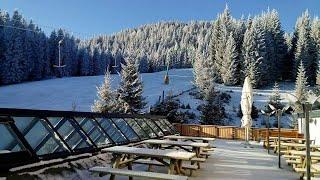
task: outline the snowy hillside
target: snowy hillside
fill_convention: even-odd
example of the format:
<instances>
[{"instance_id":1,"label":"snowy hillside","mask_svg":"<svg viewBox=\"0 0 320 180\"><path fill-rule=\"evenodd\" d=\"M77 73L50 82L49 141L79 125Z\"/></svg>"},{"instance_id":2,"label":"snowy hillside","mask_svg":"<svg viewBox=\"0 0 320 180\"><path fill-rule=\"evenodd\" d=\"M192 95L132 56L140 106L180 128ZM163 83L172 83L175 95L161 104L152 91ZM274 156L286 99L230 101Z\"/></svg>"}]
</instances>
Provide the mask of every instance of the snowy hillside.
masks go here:
<instances>
[{"instance_id":1,"label":"snowy hillside","mask_svg":"<svg viewBox=\"0 0 320 180\"><path fill-rule=\"evenodd\" d=\"M72 104L75 103L77 111L90 111L90 108L96 97L96 86L101 84L103 81L103 76L89 76L85 77L75 77L38 81L0 87L0 107L7 108L49 109L50 110L72 110ZM142 74L142 78L144 85L144 95L149 105L153 105L159 98L164 90L166 95L170 91L172 91L174 95L193 88L192 87L193 74L192 69L174 69L169 71L170 81L169 85L163 85L163 79L165 72L147 73ZM241 119L236 116L239 106L242 87L226 86L218 84L217 89L229 93L231 97L231 102L226 107L228 117L231 121L231 124L239 125ZM254 90L254 103L258 108L262 108L268 100L268 98L272 92L272 86L262 89ZM202 102L192 96L187 92L180 96L180 101L184 104L190 104L191 108L191 111L198 115L200 114L196 109ZM290 92L294 87L292 83L280 83L281 95L285 98L285 92ZM112 84L113 88L117 88L119 81L119 76L113 73L112 78ZM260 126L260 119L255 123Z\"/></svg>"},{"instance_id":2,"label":"snowy hillside","mask_svg":"<svg viewBox=\"0 0 320 180\"><path fill-rule=\"evenodd\" d=\"M100 86L103 81L104 76L87 76L85 77L75 77L38 81L0 87L0 107L13 108L45 109L54 110L71 110L74 102L77 106L77 111L90 111L90 108L96 97L96 86ZM158 99L162 95L162 91L168 92L172 90L175 95L181 91L192 88L192 82L193 77L191 69L180 69L178 70L170 70L170 85L163 85L163 79L166 72L146 73L142 74L142 78L144 85L144 95L150 106L153 105ZM112 85L114 89L119 85L119 75L113 73L112 78Z\"/></svg>"}]
</instances>

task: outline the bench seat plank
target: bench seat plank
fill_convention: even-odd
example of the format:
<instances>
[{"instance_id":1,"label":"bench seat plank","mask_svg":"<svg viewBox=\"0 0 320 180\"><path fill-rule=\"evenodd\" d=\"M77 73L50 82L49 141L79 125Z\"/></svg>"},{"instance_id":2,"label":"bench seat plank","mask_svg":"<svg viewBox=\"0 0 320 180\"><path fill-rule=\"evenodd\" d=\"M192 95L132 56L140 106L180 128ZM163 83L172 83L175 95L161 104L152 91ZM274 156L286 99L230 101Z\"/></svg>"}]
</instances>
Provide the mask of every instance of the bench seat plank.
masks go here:
<instances>
[{"instance_id":1,"label":"bench seat plank","mask_svg":"<svg viewBox=\"0 0 320 180\"><path fill-rule=\"evenodd\" d=\"M101 173L110 174L123 176L138 177L149 178L161 180L186 180L189 178L186 176L172 175L168 174L151 172L139 171L128 170L122 169L117 169L106 167L94 167L90 169L90 171L98 173Z\"/></svg>"},{"instance_id":2,"label":"bench seat plank","mask_svg":"<svg viewBox=\"0 0 320 180\"><path fill-rule=\"evenodd\" d=\"M141 164L151 165L158 166L164 166L163 164L155 160L141 159L135 161L132 163ZM198 166L196 165L192 165L183 163L182 166L183 169L196 170L198 169Z\"/></svg>"}]
</instances>

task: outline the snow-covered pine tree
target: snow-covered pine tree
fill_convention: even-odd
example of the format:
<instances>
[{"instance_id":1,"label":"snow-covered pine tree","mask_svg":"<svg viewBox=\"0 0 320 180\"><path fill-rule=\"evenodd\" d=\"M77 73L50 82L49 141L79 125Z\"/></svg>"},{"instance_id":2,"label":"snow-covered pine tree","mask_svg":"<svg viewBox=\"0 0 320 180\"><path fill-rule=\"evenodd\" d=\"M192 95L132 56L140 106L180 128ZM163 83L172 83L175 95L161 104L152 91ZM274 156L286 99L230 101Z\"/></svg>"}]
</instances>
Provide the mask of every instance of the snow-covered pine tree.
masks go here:
<instances>
[{"instance_id":1,"label":"snow-covered pine tree","mask_svg":"<svg viewBox=\"0 0 320 180\"><path fill-rule=\"evenodd\" d=\"M214 46L214 53L215 57L214 64L218 76L216 80L218 81L222 81L222 77L223 73L221 67L225 59L224 60L226 46L229 35L232 31L233 31L234 27L233 21L234 22L229 9L227 5L226 6L223 13L218 15L214 28L213 33L214 42L213 48Z\"/></svg>"},{"instance_id":2,"label":"snow-covered pine tree","mask_svg":"<svg viewBox=\"0 0 320 180\"><path fill-rule=\"evenodd\" d=\"M143 90L143 85L141 81L140 76L138 69L138 65L133 59L129 58L125 60L126 64L122 64L121 77L120 87L119 88L117 94L118 92L117 98L118 108L120 112L129 113L133 114L141 112L145 106L146 105L145 100L146 99L142 96Z\"/></svg>"},{"instance_id":3,"label":"snow-covered pine tree","mask_svg":"<svg viewBox=\"0 0 320 180\"><path fill-rule=\"evenodd\" d=\"M224 60L222 63L222 65L221 70L223 83L226 85L235 85L237 84L239 79L238 62L238 53L236 45L236 43L233 37L233 33L231 32L228 38L226 45Z\"/></svg>"},{"instance_id":4,"label":"snow-covered pine tree","mask_svg":"<svg viewBox=\"0 0 320 180\"><path fill-rule=\"evenodd\" d=\"M198 51L197 50L196 56L195 63L194 61L193 67L194 79L194 83L199 89L200 93L204 93L209 87L210 83L214 81L213 77L210 73L210 69L206 63L202 53Z\"/></svg>"},{"instance_id":5,"label":"snow-covered pine tree","mask_svg":"<svg viewBox=\"0 0 320 180\"><path fill-rule=\"evenodd\" d=\"M318 68L316 80L316 84L319 88L320 86L320 68L318 65Z\"/></svg>"},{"instance_id":6,"label":"snow-covered pine tree","mask_svg":"<svg viewBox=\"0 0 320 180\"><path fill-rule=\"evenodd\" d=\"M269 97L269 101L268 104L270 104L277 108L278 109L282 109L284 106L281 102L282 99L281 98L279 85L276 81L274 84L274 86L272 91L272 95ZM266 107L271 111L271 108L270 110L269 106Z\"/></svg>"},{"instance_id":7,"label":"snow-covered pine tree","mask_svg":"<svg viewBox=\"0 0 320 180\"><path fill-rule=\"evenodd\" d=\"M244 40L242 48L242 55L244 67L243 72L244 70L244 75L249 77L253 86L254 87L258 87L264 84L264 82L262 82L262 78L263 80L265 74L268 73L265 66L266 66L265 60L266 58L266 47L265 40L260 21L262 19L259 17L257 17L251 21L253 22L249 24L244 36Z\"/></svg>"},{"instance_id":8,"label":"snow-covered pine tree","mask_svg":"<svg viewBox=\"0 0 320 180\"><path fill-rule=\"evenodd\" d=\"M0 72L2 72L4 71L3 66L5 62L5 54L6 48L5 37L6 33L5 32L5 28L2 26L0 26ZM9 14L0 10L0 24L2 25L6 25L8 22L9 18ZM2 81L4 75L6 74L0 73L0 84L4 83Z\"/></svg>"},{"instance_id":9,"label":"snow-covered pine tree","mask_svg":"<svg viewBox=\"0 0 320 180\"><path fill-rule=\"evenodd\" d=\"M116 100L116 96L115 92L111 89L111 79L110 72L108 71L106 71L104 78L104 83L99 87L97 87L97 93L98 99L96 100L95 101L91 109L92 109L93 112L107 113L111 113L115 112L116 104L117 104Z\"/></svg>"},{"instance_id":10,"label":"snow-covered pine tree","mask_svg":"<svg viewBox=\"0 0 320 180\"><path fill-rule=\"evenodd\" d=\"M302 64L302 60L298 69L296 80L295 87L295 96L296 96L298 101L301 102L307 100L308 92L307 87L308 89L308 84L306 75L303 63Z\"/></svg>"},{"instance_id":11,"label":"snow-covered pine tree","mask_svg":"<svg viewBox=\"0 0 320 180\"><path fill-rule=\"evenodd\" d=\"M202 104L200 109L201 113L200 118L201 118L201 122L202 124L213 125L223 125L223 120L225 117L225 113L224 108L221 104L220 98L215 90L214 86L214 82L212 82L206 90L205 88L204 97L204 104Z\"/></svg>"},{"instance_id":12,"label":"snow-covered pine tree","mask_svg":"<svg viewBox=\"0 0 320 180\"><path fill-rule=\"evenodd\" d=\"M315 44L311 37L311 33L310 35L311 30L310 17L308 11L305 11L302 16L298 20L297 25L296 36L297 39L295 51L295 57L294 61L295 65L295 68L297 68L301 61L302 62L305 68L306 72L306 76L308 77L308 81L311 85L315 84L316 79L317 57L317 52L315 46Z\"/></svg>"},{"instance_id":13,"label":"snow-covered pine tree","mask_svg":"<svg viewBox=\"0 0 320 180\"><path fill-rule=\"evenodd\" d=\"M25 68L28 66L26 57L25 56L25 43L24 45L25 39L25 32L18 29L8 28L7 31L5 38L6 47L7 49L5 53L5 57L6 61L4 62L2 67L3 71L1 72L2 76L2 82L5 84L18 83L24 80L25 80L27 74L25 73L29 70ZM12 26L19 28L25 28L24 20L18 11L14 11L12 18L9 23L11 27Z\"/></svg>"},{"instance_id":14,"label":"snow-covered pine tree","mask_svg":"<svg viewBox=\"0 0 320 180\"><path fill-rule=\"evenodd\" d=\"M311 36L315 44L316 50L317 51L316 54L317 58L316 56L317 67L316 81L316 85L320 85L320 54L320 20L317 18L315 18L312 23L311 32Z\"/></svg>"},{"instance_id":15,"label":"snow-covered pine tree","mask_svg":"<svg viewBox=\"0 0 320 180\"><path fill-rule=\"evenodd\" d=\"M292 74L293 72L293 68L292 70L293 64L294 54L293 49L294 51L293 44L293 35L288 33L285 33L284 35L287 51L285 56L284 59L282 66L282 79L285 80L291 80L293 76ZM283 68L286 67L288 68Z\"/></svg>"},{"instance_id":16,"label":"snow-covered pine tree","mask_svg":"<svg viewBox=\"0 0 320 180\"><path fill-rule=\"evenodd\" d=\"M273 80L278 78L282 76L288 72L285 70L289 68L282 68L285 63L285 58L284 60L287 50L287 49L284 37L284 32L282 29L280 20L278 12L274 9L272 11L267 14L270 14L268 20L268 29L270 29L270 31L272 38L274 51L275 55L275 60L274 58L273 62L275 65L274 69L273 67L274 73L271 75L275 78L270 78Z\"/></svg>"}]
</instances>

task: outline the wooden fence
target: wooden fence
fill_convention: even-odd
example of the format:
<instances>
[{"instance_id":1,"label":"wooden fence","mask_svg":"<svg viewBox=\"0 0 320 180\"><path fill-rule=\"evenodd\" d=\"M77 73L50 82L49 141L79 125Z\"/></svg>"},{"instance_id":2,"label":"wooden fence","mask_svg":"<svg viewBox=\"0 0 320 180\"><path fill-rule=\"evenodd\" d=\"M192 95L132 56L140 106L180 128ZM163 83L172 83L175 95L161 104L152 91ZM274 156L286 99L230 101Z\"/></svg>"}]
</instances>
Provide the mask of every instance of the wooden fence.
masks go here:
<instances>
[{"instance_id":1,"label":"wooden fence","mask_svg":"<svg viewBox=\"0 0 320 180\"><path fill-rule=\"evenodd\" d=\"M236 139L243 140L245 137L245 129L243 128L232 126L224 126L206 125L184 124L174 124L176 128L180 133L181 135L190 136L212 137L224 139ZM267 134L267 128L252 128L250 132L250 137L252 140L256 140L265 139L265 138ZM299 134L297 129L286 129L282 128L280 134L283 137L303 137L303 134ZM278 129L276 128L270 128L269 131L269 136L278 136Z\"/></svg>"}]
</instances>

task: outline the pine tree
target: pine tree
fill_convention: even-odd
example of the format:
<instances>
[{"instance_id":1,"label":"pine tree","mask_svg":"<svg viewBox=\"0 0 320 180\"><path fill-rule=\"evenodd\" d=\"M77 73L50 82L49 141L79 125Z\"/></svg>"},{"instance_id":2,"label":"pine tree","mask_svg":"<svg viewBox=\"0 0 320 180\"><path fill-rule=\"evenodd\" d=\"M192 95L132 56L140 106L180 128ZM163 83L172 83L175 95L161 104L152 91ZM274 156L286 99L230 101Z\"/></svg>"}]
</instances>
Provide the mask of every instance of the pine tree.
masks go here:
<instances>
[{"instance_id":1,"label":"pine tree","mask_svg":"<svg viewBox=\"0 0 320 180\"><path fill-rule=\"evenodd\" d=\"M5 28L2 26L0 26L0 72L2 72L4 71L3 66L4 68L5 58L5 54L7 47L6 49L5 35L6 37ZM0 25L7 25L9 18L9 14L0 10ZM3 82L3 77L6 74L0 73L0 84L4 83Z\"/></svg>"},{"instance_id":2,"label":"pine tree","mask_svg":"<svg viewBox=\"0 0 320 180\"><path fill-rule=\"evenodd\" d=\"M227 5L226 6L223 13L218 15L217 19L215 23L213 33L214 43L213 47L215 57L214 58L214 65L218 75L216 79L218 82L222 80L223 73L221 69L222 64L223 65L225 58L224 59L225 53L225 51L229 35L233 30L234 28L233 19L231 15L230 11Z\"/></svg>"},{"instance_id":3,"label":"pine tree","mask_svg":"<svg viewBox=\"0 0 320 180\"><path fill-rule=\"evenodd\" d=\"M270 79L273 80L277 79L287 73L286 69L289 69L287 68L280 68L283 67L285 63L285 58L284 60L287 50L287 49L284 36L284 32L282 29L280 20L279 15L277 11L273 9L272 11L268 13L269 15L267 22L268 29L270 29L270 31L273 43L274 55L274 59L272 60L274 65L272 74L273 78Z\"/></svg>"},{"instance_id":4,"label":"pine tree","mask_svg":"<svg viewBox=\"0 0 320 180\"><path fill-rule=\"evenodd\" d=\"M11 28L8 32L5 37L6 46L7 50L5 53L5 57L6 61L3 64L3 71L1 72L2 76L2 80L4 84L18 83L23 81L24 80L25 80L28 75L27 73L29 69L27 68L28 64L27 63L27 59L25 55L25 43L24 45L25 39L25 32L18 29L15 29ZM19 28L25 28L24 20L18 11L14 11L12 18L10 21L10 25Z\"/></svg>"},{"instance_id":5,"label":"pine tree","mask_svg":"<svg viewBox=\"0 0 320 180\"><path fill-rule=\"evenodd\" d=\"M291 34L285 33L285 35L284 35L287 51L285 56L284 59L282 66L282 79L287 80L291 80L293 76L293 68L292 70L293 64L294 55L293 40L293 35ZM288 68L283 68L283 67L287 67Z\"/></svg>"},{"instance_id":6,"label":"pine tree","mask_svg":"<svg viewBox=\"0 0 320 180\"><path fill-rule=\"evenodd\" d=\"M202 124L213 125L223 125L223 120L225 117L225 113L224 108L221 103L220 99L217 92L216 92L214 87L214 83L212 82L209 87L209 88L206 89L204 93L204 104L202 104L200 109L201 113L200 118L201 118L201 122Z\"/></svg>"},{"instance_id":7,"label":"pine tree","mask_svg":"<svg viewBox=\"0 0 320 180\"><path fill-rule=\"evenodd\" d=\"M222 79L225 85L233 85L237 84L239 79L238 64L238 53L236 47L236 43L233 37L233 33L229 33L231 34L229 35L226 47L225 52L224 60L222 64L221 71L222 75Z\"/></svg>"},{"instance_id":8,"label":"pine tree","mask_svg":"<svg viewBox=\"0 0 320 180\"><path fill-rule=\"evenodd\" d=\"M308 11L304 11L306 12L298 19L297 26L296 35L297 41L296 39L295 58L295 68L297 68L300 63L301 62L302 62L305 68L306 72L306 76L308 77L308 81L311 85L315 84L316 78L317 58L317 54L315 44L311 37L311 30L310 17Z\"/></svg>"},{"instance_id":9,"label":"pine tree","mask_svg":"<svg viewBox=\"0 0 320 180\"><path fill-rule=\"evenodd\" d=\"M269 102L267 103L272 105L277 109L282 109L284 106L281 102L282 99L281 98L279 85L276 81L274 84L274 86L272 91L272 95L269 98ZM267 107L271 113L271 111L272 111L268 105Z\"/></svg>"},{"instance_id":10,"label":"pine tree","mask_svg":"<svg viewBox=\"0 0 320 180\"><path fill-rule=\"evenodd\" d=\"M194 84L198 87L200 92L203 93L208 89L211 83L214 82L213 75L210 74L210 69L207 64L206 64L202 53L201 52L197 52L196 57L196 59L193 66L194 80Z\"/></svg>"},{"instance_id":11,"label":"pine tree","mask_svg":"<svg viewBox=\"0 0 320 180\"><path fill-rule=\"evenodd\" d=\"M95 100L94 104L91 109L92 109L93 112L107 113L111 113L115 111L116 105L116 96L115 92L112 91L111 86L111 78L110 73L108 70L105 74L104 79L104 83L99 87L97 87L97 94L99 99L97 100Z\"/></svg>"},{"instance_id":12,"label":"pine tree","mask_svg":"<svg viewBox=\"0 0 320 180\"><path fill-rule=\"evenodd\" d=\"M261 20L258 16L249 25L249 26L246 31L244 36L244 40L242 50L242 55L244 67L243 72L244 70L244 75L249 77L253 86L254 87L258 87L263 85L265 83L262 81L264 77L265 78L267 73L268 73L265 61L266 59L266 48L264 32L263 32L260 21Z\"/></svg>"},{"instance_id":13,"label":"pine tree","mask_svg":"<svg viewBox=\"0 0 320 180\"><path fill-rule=\"evenodd\" d=\"M308 89L308 84L306 75L303 63L301 61L299 66L297 75L296 79L295 90L295 96L296 96L298 101L301 102L306 101L307 99L308 94L307 87Z\"/></svg>"},{"instance_id":14,"label":"pine tree","mask_svg":"<svg viewBox=\"0 0 320 180\"><path fill-rule=\"evenodd\" d=\"M120 112L129 113L133 114L141 112L141 111L145 106L146 105L144 97L142 96L143 88L143 84L142 84L138 70L138 66L134 61L134 60L129 58L125 61L126 63L127 64L122 64L121 79L120 86L118 90L118 95L117 99L119 106L118 108Z\"/></svg>"}]
</instances>

